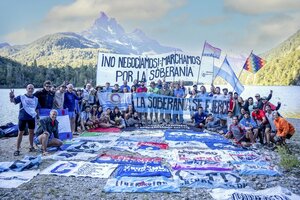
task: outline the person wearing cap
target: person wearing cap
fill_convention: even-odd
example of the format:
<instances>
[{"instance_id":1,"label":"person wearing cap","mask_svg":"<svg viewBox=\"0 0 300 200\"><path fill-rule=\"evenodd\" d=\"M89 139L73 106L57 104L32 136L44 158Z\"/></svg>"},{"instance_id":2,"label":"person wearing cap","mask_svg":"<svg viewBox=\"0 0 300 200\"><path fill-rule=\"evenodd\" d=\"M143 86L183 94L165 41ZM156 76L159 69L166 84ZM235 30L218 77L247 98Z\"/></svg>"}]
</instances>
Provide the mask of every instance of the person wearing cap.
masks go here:
<instances>
[{"instance_id":1,"label":"person wearing cap","mask_svg":"<svg viewBox=\"0 0 300 200\"><path fill-rule=\"evenodd\" d=\"M60 85L58 89L55 93L54 99L53 102L53 108L56 109L63 109L64 98L64 94L66 90L66 86L67 85L64 84Z\"/></svg>"},{"instance_id":2,"label":"person wearing cap","mask_svg":"<svg viewBox=\"0 0 300 200\"><path fill-rule=\"evenodd\" d=\"M279 110L281 106L281 102L278 102L277 105L278 106L276 106L270 102L268 101L266 96L265 96L261 98L262 100L263 106L262 111L263 109L266 113L266 107L267 105L270 106L270 107L272 111L278 110L277 111Z\"/></svg>"},{"instance_id":3,"label":"person wearing cap","mask_svg":"<svg viewBox=\"0 0 300 200\"><path fill-rule=\"evenodd\" d=\"M275 123L276 129L276 143L282 144L286 144L286 139L290 139L295 133L295 129L294 126L285 119L279 116L279 114L277 111L273 111L274 125Z\"/></svg>"},{"instance_id":4,"label":"person wearing cap","mask_svg":"<svg viewBox=\"0 0 300 200\"><path fill-rule=\"evenodd\" d=\"M212 113L209 113L207 116L206 120L205 121L205 128L210 131L215 131L221 128L220 121L220 119L219 119L215 117L214 117Z\"/></svg>"},{"instance_id":5,"label":"person wearing cap","mask_svg":"<svg viewBox=\"0 0 300 200\"><path fill-rule=\"evenodd\" d=\"M224 136L227 138L229 138L233 137L237 144L242 144L242 142L246 142L247 143L249 142L254 143L253 133L252 135L251 132L247 131L243 128L243 126L238 123L238 118L235 116L234 115L232 124L230 125L228 133Z\"/></svg>"},{"instance_id":6,"label":"person wearing cap","mask_svg":"<svg viewBox=\"0 0 300 200\"><path fill-rule=\"evenodd\" d=\"M147 92L153 94L158 94L159 89L157 88L155 82L153 81L149 84L151 85L147 88ZM158 114L157 110L155 113L154 109L150 109L150 123L152 123L153 117L153 112L155 116L155 118L154 122L156 122L157 124L158 120Z\"/></svg>"},{"instance_id":7,"label":"person wearing cap","mask_svg":"<svg viewBox=\"0 0 300 200\"><path fill-rule=\"evenodd\" d=\"M256 105L254 106L253 107L252 118L255 120L258 126L258 131L257 135L255 132L254 138L255 138L259 137L261 145L262 144L264 143L264 138L267 125L269 124L267 119L263 110L259 109L260 108Z\"/></svg>"},{"instance_id":8,"label":"person wearing cap","mask_svg":"<svg viewBox=\"0 0 300 200\"><path fill-rule=\"evenodd\" d=\"M261 99L260 94L257 93L255 96L255 97L257 101L256 100L256 105L257 105L259 109L263 109L263 105L262 98ZM271 89L270 92L268 96L269 97L264 98L268 101L272 98L272 94L273 92Z\"/></svg>"},{"instance_id":9,"label":"person wearing cap","mask_svg":"<svg viewBox=\"0 0 300 200\"><path fill-rule=\"evenodd\" d=\"M250 116L250 115L249 111L245 111L244 113L244 117L243 118L240 122L240 124L244 130L245 130L248 135L249 140L250 138L251 143L255 143L255 139L257 138L253 137L258 134L258 129L257 124Z\"/></svg>"}]
</instances>

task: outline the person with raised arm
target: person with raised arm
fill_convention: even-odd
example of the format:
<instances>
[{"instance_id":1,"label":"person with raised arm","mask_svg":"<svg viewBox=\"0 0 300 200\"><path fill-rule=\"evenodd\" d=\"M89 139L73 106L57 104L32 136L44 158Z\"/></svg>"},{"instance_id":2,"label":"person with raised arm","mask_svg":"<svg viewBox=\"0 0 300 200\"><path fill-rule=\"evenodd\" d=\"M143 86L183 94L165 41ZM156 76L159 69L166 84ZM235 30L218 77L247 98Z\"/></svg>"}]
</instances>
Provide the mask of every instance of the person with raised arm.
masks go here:
<instances>
[{"instance_id":1,"label":"person with raised arm","mask_svg":"<svg viewBox=\"0 0 300 200\"><path fill-rule=\"evenodd\" d=\"M19 121L18 124L19 130L17 140L17 148L15 152L14 151L14 156L19 156L20 154L20 148L24 132L25 132L26 125L28 126L29 138L30 147L29 148L29 152L32 152L36 150L33 146L34 133L35 125L35 119L39 119L37 108L38 110L40 107L37 97L33 96L34 89L34 85L32 84L28 84L26 88L26 94L15 97L14 92L12 88L9 94L10 100L11 102L16 104L20 104L19 116L18 117Z\"/></svg>"}]
</instances>

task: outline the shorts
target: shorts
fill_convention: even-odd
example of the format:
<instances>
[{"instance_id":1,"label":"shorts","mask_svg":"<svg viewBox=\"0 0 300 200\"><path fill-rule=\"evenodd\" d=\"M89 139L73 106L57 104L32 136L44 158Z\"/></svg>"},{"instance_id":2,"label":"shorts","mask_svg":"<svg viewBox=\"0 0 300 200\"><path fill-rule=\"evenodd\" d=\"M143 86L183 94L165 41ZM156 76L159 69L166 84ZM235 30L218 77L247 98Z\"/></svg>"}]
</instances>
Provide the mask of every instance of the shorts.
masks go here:
<instances>
[{"instance_id":1,"label":"shorts","mask_svg":"<svg viewBox=\"0 0 300 200\"><path fill-rule=\"evenodd\" d=\"M41 145L41 144L39 140L39 136L36 137L35 135L34 139L34 143L37 145ZM54 138L53 135L54 134L51 134L48 139L48 145L53 138Z\"/></svg>"},{"instance_id":2,"label":"shorts","mask_svg":"<svg viewBox=\"0 0 300 200\"><path fill-rule=\"evenodd\" d=\"M71 112L68 112L69 118L75 118L76 116L75 111Z\"/></svg>"},{"instance_id":3,"label":"shorts","mask_svg":"<svg viewBox=\"0 0 300 200\"><path fill-rule=\"evenodd\" d=\"M18 124L19 130L20 131L24 131L26 127L26 123L28 125L28 129L35 129L35 119L32 119L28 120L19 120Z\"/></svg>"}]
</instances>

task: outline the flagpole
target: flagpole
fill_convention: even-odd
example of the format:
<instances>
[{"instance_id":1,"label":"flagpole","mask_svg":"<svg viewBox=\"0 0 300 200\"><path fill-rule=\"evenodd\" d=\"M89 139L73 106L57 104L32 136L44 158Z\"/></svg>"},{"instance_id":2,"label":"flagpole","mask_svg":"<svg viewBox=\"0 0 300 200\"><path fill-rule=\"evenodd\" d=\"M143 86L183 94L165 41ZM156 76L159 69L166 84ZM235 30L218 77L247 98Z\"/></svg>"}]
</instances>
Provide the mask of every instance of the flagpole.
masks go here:
<instances>
[{"instance_id":1,"label":"flagpole","mask_svg":"<svg viewBox=\"0 0 300 200\"><path fill-rule=\"evenodd\" d=\"M176 62L174 62L174 68L176 67L175 65L176 65ZM173 76L173 83L174 83L175 77ZM174 54L176 54L176 49L175 49ZM174 55L175 56L175 55Z\"/></svg>"},{"instance_id":2,"label":"flagpole","mask_svg":"<svg viewBox=\"0 0 300 200\"><path fill-rule=\"evenodd\" d=\"M243 66L242 67L242 68L239 74L238 79L239 80L242 73L244 69L244 67L247 61L251 55L253 51L253 49L250 54L247 58ZM234 92L236 87L236 82L234 87L233 90Z\"/></svg>"},{"instance_id":3,"label":"flagpole","mask_svg":"<svg viewBox=\"0 0 300 200\"><path fill-rule=\"evenodd\" d=\"M203 55L206 42L206 39L205 41L202 52L200 62L200 66L199 67L197 81L197 86L199 83L199 77L202 63L202 59Z\"/></svg>"},{"instance_id":4,"label":"flagpole","mask_svg":"<svg viewBox=\"0 0 300 200\"><path fill-rule=\"evenodd\" d=\"M213 57L213 67L212 80L212 84L213 84L215 79L214 78L214 58L216 57Z\"/></svg>"}]
</instances>

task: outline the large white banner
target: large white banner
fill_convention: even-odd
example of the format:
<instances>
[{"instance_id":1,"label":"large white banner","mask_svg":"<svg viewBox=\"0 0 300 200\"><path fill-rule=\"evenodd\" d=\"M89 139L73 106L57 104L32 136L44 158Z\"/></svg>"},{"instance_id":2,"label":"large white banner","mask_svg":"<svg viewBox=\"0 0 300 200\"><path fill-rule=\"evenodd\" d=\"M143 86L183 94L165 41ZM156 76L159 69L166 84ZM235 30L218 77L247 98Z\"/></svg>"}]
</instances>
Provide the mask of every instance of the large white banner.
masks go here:
<instances>
[{"instance_id":1,"label":"large white banner","mask_svg":"<svg viewBox=\"0 0 300 200\"><path fill-rule=\"evenodd\" d=\"M147 56L130 55L99 53L98 57L97 72L97 85L104 85L106 82L122 84L125 79L130 85L136 79L139 81L146 80L147 82L160 80L173 81L186 80L196 82L198 75L201 62L201 57L198 55L191 55L181 52L172 52L163 54ZM211 83L213 71L213 66L205 65L207 66L201 66L200 73L200 83Z\"/></svg>"}]
</instances>

